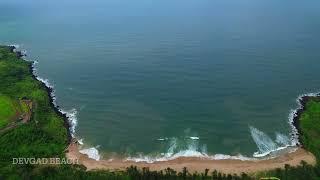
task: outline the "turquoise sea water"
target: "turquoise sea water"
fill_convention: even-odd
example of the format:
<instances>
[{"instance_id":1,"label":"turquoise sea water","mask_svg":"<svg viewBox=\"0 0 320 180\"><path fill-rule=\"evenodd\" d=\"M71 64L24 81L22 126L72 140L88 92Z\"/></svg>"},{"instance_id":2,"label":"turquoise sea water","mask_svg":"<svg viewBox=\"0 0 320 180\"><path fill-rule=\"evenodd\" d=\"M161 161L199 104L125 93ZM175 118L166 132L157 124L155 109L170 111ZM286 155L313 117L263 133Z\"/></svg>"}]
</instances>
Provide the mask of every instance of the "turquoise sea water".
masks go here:
<instances>
[{"instance_id":1,"label":"turquoise sea water","mask_svg":"<svg viewBox=\"0 0 320 180\"><path fill-rule=\"evenodd\" d=\"M169 0L151 0L131 1L127 0L47 1L34 0L24 1L14 0L12 1L0 1L0 44L17 44L28 51L28 58L39 62L37 66L38 74L44 78L48 78L55 87L58 105L66 110L76 109L78 122L76 128L76 136L83 139L87 146L98 146L99 151L106 157L114 153L129 156L147 155L160 156L211 154L251 155L257 151L266 151L285 144L291 130L287 120L291 109L296 107L295 99L299 94L320 91L320 1L305 1L247 0L241 1L199 0L195 1ZM281 144L279 138L285 139Z\"/></svg>"}]
</instances>

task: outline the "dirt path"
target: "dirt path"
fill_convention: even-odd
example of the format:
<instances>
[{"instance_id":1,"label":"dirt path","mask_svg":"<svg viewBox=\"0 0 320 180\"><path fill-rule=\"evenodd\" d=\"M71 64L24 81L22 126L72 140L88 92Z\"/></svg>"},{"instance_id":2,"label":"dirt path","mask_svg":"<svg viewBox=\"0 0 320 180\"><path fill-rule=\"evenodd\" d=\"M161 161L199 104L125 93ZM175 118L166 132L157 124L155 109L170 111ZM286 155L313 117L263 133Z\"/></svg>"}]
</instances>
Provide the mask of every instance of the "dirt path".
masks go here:
<instances>
[{"instance_id":1,"label":"dirt path","mask_svg":"<svg viewBox=\"0 0 320 180\"><path fill-rule=\"evenodd\" d=\"M91 159L86 155L79 153L78 146L76 143L71 143L66 154L67 158L73 160L78 159L78 162L82 164L88 168L88 170L97 169L122 170L132 165L136 166L140 168L144 167L148 167L152 170L161 170L165 169L169 167L177 171L181 171L183 167L187 167L190 172L202 172L206 169L213 170L217 170L224 173L228 173L235 174L233 173L241 174L242 172L249 173L253 173L259 171L269 170L277 168L284 168L285 164L288 164L292 166L297 166L303 160L310 164L315 165L316 161L314 155L299 147L295 152L284 154L276 158L265 160L252 160L248 161L234 160L229 159L225 160L212 160L200 158L179 158L172 160L160 162L151 163L139 162L140 163L121 160L102 160L98 161Z\"/></svg>"},{"instance_id":2,"label":"dirt path","mask_svg":"<svg viewBox=\"0 0 320 180\"><path fill-rule=\"evenodd\" d=\"M0 134L5 132L11 129L15 128L19 125L27 123L30 121L32 115L33 105L32 101L30 100L21 100L20 104L21 103L25 103L27 106L28 110L29 111L23 114L18 113L18 111L16 107L15 106L16 113L14 117L12 119L13 122L8 125L4 128L0 130ZM17 121L20 117L21 119L21 121Z\"/></svg>"},{"instance_id":3,"label":"dirt path","mask_svg":"<svg viewBox=\"0 0 320 180\"><path fill-rule=\"evenodd\" d=\"M28 123L26 122L30 121L32 114L33 104L31 100L22 100L21 102L26 104L28 109L28 113L27 111L23 116L22 123Z\"/></svg>"}]
</instances>

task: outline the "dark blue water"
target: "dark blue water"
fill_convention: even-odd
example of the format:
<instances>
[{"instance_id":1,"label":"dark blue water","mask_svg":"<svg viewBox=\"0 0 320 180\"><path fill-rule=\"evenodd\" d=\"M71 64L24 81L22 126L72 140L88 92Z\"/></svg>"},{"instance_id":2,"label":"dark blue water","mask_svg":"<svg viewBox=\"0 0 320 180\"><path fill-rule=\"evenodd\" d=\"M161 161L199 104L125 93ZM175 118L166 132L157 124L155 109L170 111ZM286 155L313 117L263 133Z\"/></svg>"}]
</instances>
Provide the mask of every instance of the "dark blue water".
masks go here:
<instances>
[{"instance_id":1,"label":"dark blue water","mask_svg":"<svg viewBox=\"0 0 320 180\"><path fill-rule=\"evenodd\" d=\"M168 156L179 152L186 155L201 153L212 154L218 153L252 155L258 148L252 137L249 126L254 126L275 142L277 132L288 138L291 130L288 121L289 110L296 107L295 98L302 93L318 91L320 87L320 16L320 1L287 1L265 0L261 1L247 0L242 1L230 0L225 1L211 0L184 1L180 0L145 0L137 1L121 0L65 1L59 0L47 2L38 0L28 1L0 1L0 44L19 44L28 51L29 59L38 60L37 68L40 75L48 79L54 84L59 105L67 110L75 108L77 112L78 123L76 129L76 137L83 138L88 147L100 145L99 150L107 153L106 156L113 152L133 156L139 154L159 154L164 153Z\"/></svg>"}]
</instances>

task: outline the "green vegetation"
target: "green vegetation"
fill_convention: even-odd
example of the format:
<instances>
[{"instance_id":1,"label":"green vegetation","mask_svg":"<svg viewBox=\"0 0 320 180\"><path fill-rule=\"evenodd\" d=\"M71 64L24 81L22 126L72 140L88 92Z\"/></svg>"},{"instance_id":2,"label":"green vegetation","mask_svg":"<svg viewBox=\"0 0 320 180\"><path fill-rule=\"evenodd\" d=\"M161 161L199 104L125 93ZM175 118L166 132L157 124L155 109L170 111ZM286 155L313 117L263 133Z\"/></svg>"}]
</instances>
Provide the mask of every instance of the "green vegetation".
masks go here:
<instances>
[{"instance_id":1,"label":"green vegetation","mask_svg":"<svg viewBox=\"0 0 320 180\"><path fill-rule=\"evenodd\" d=\"M20 122L22 121L25 117L27 121L30 118L28 118L31 113L31 109L29 106L28 101L20 100L16 100L0 94L0 132L6 128L12 127L16 125ZM32 105L32 103L29 104Z\"/></svg>"},{"instance_id":2,"label":"green vegetation","mask_svg":"<svg viewBox=\"0 0 320 180\"><path fill-rule=\"evenodd\" d=\"M257 173L254 178L244 174L240 175L230 175L222 174L216 171L210 172L206 170L202 173L189 173L185 167L181 172L177 172L169 168L162 171L151 171L147 168L139 169L135 167L130 167L123 171L109 172L111 171L86 171L85 167L81 165L33 165L29 164L21 165L12 164L12 158L25 157L47 158L58 157L64 157L64 151L68 144L68 136L63 117L59 116L51 105L49 95L46 89L41 82L35 80L30 71L31 63L19 59L15 53L13 53L9 47L0 46L0 129L8 125L11 121L15 119L16 112L24 113L30 110L28 104L21 99L28 99L32 104L32 115L30 121L4 132L0 133L0 179L106 179L200 179L226 179L230 180L247 179L255 179L264 177L268 177L292 180L295 179L320 179L320 169L319 162L315 168L303 162L297 167L291 167L287 165L284 169L276 169L272 171ZM306 149L316 155L318 162L320 159L320 98L311 98L306 105L306 109L301 115L299 123L302 134L301 139Z\"/></svg>"},{"instance_id":3,"label":"green vegetation","mask_svg":"<svg viewBox=\"0 0 320 180\"><path fill-rule=\"evenodd\" d=\"M20 106L19 106L21 111L24 113L28 113L29 111L29 107L27 103L23 101L20 101L19 105L20 104Z\"/></svg>"},{"instance_id":4,"label":"green vegetation","mask_svg":"<svg viewBox=\"0 0 320 180\"><path fill-rule=\"evenodd\" d=\"M317 160L320 160L320 98L313 98L312 100L308 101L306 110L302 115L300 119L300 125L302 133L301 140L302 140L305 147L307 149L314 154L317 158Z\"/></svg>"},{"instance_id":5,"label":"green vegetation","mask_svg":"<svg viewBox=\"0 0 320 180\"><path fill-rule=\"evenodd\" d=\"M12 158L21 157L63 157L65 148L67 147L67 130L64 126L64 120L54 110L50 103L48 92L41 82L34 79L32 74L30 71L31 62L23 61L17 57L17 54L12 52L9 47L0 46L0 106L1 127L6 126L19 106L19 111L26 111L27 107L25 103L21 103L21 99L26 98L32 101L35 105L32 118L29 123L27 123L0 134L0 172L5 171L14 171L16 167L11 165L12 163ZM3 105L6 107L2 109ZM0 180L2 174L0 173Z\"/></svg>"},{"instance_id":6,"label":"green vegetation","mask_svg":"<svg viewBox=\"0 0 320 180\"><path fill-rule=\"evenodd\" d=\"M15 114L15 110L13 101L9 98L5 96L1 95L0 96L0 129L1 129L7 126L12 118L14 118Z\"/></svg>"}]
</instances>

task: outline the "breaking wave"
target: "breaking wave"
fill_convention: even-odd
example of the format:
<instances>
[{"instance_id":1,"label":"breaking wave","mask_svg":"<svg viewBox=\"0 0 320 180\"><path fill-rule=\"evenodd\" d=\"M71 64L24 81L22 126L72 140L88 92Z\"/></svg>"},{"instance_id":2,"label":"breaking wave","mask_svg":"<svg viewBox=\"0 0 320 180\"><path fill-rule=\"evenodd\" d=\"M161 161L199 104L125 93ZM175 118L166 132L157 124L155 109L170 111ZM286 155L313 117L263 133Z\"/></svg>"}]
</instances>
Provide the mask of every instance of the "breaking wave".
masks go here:
<instances>
[{"instance_id":1,"label":"breaking wave","mask_svg":"<svg viewBox=\"0 0 320 180\"><path fill-rule=\"evenodd\" d=\"M298 112L304 108L301 102L304 97L315 97L320 96L320 92L318 93L313 93L303 94L299 95L296 101L298 105L297 109L292 109L289 114L288 121L291 128L291 132L289 136L287 136L278 132L275 132L275 139L270 138L267 134L260 130L252 126L248 126L253 140L257 146L258 151L253 153L253 157L248 157L240 154L236 156L222 154L208 155L206 151L206 146L204 145L205 148L199 149L197 145L193 143L189 144L188 147L179 151L174 151L179 149L176 142L176 138L160 138L156 140L163 141L171 140L171 145L166 153L162 153L161 156L145 156L141 155L134 157L130 157L125 160L139 162L146 162L150 163L158 161L166 161L175 159L181 157L198 157L202 158L219 160L224 159L247 160L268 159L273 158L284 152L291 152L295 151L300 144L299 139L299 134L297 129L294 123L295 119L298 115ZM190 136L189 139L194 140L199 140L199 137L194 136Z\"/></svg>"},{"instance_id":2,"label":"breaking wave","mask_svg":"<svg viewBox=\"0 0 320 180\"><path fill-rule=\"evenodd\" d=\"M207 153L207 149L206 145L199 145L200 137L196 136L185 136L182 138L175 138L177 137L169 138L168 137L158 138L157 140L161 142L168 142L167 151L158 155L145 155L141 154L137 156L131 156L125 159L127 161L144 162L151 163L159 161L164 161L173 160L182 157L194 157L207 159L214 160L220 160L231 159L236 160L249 161L263 159L269 159L277 157L279 154L286 153L294 152L300 144L298 131L294 124L295 119L298 115L299 110L303 109L303 105L301 104L301 100L305 97L315 97L320 95L320 93L301 94L296 100L298 105L297 109L290 111L288 119L292 130L290 135L288 136L278 132L275 132L275 139L273 139L266 134L262 131L252 126L248 126L253 140L257 146L258 151L254 153L252 157L243 156L241 154L233 156L234 155L218 154L210 155ZM87 154L94 159L98 160L100 156L95 148L88 148L91 150L86 150L81 153ZM190 130L186 130L188 135Z\"/></svg>"},{"instance_id":3,"label":"breaking wave","mask_svg":"<svg viewBox=\"0 0 320 180\"><path fill-rule=\"evenodd\" d=\"M255 158L246 157L241 155L234 156L222 154L208 155L207 148L206 144L200 145L199 138L200 140L200 138L196 136L187 136L180 138L175 137L171 138L160 138L156 140L163 141L167 141L167 151L158 155L147 155L139 154L141 155L126 158L126 161L142 162L151 163L161 161L165 161L172 160L183 157L194 157L206 159L217 160L230 159L241 160L245 161L246 160L254 160Z\"/></svg>"},{"instance_id":4,"label":"breaking wave","mask_svg":"<svg viewBox=\"0 0 320 180\"><path fill-rule=\"evenodd\" d=\"M299 138L299 133L297 128L294 123L298 115L298 112L304 108L302 102L303 98L306 97L316 97L320 95L320 93L309 93L305 94L300 94L296 100L298 106L296 109L292 109L289 114L288 121L289 119L289 124L291 128L291 134L290 132L291 137L289 137L283 134L277 132L275 133L276 137L275 141L273 141L268 135L261 131L251 126L249 127L250 129L251 135L258 148L258 151L253 154L254 157L264 157L271 154L276 152L281 151L289 147L295 147L300 145Z\"/></svg>"},{"instance_id":5,"label":"breaking wave","mask_svg":"<svg viewBox=\"0 0 320 180\"><path fill-rule=\"evenodd\" d=\"M194 157L207 159L212 160L222 160L229 159L247 161L263 159L268 159L276 157L282 152L291 152L296 150L295 146L292 145L289 137L285 135L278 132L275 133L275 141L271 138L265 133L250 125L249 128L252 138L257 145L258 151L254 153L252 157L248 157L240 154L236 155L217 154L211 155L208 154L206 145L200 145L198 140L201 138L193 136L181 138L172 137L174 138L160 138L156 140L163 142L163 141L167 141L168 146L166 152L162 153L158 155L148 155L140 154L136 156L131 156L125 159L127 161L142 162L151 163L159 161L165 161L172 160L183 157Z\"/></svg>"},{"instance_id":6,"label":"breaking wave","mask_svg":"<svg viewBox=\"0 0 320 180\"><path fill-rule=\"evenodd\" d=\"M254 153L254 157L258 157L262 155L264 156L265 153L268 153L277 149L277 145L274 143L272 139L263 132L251 126L250 125L250 129L251 135L258 148L259 151Z\"/></svg>"},{"instance_id":7,"label":"breaking wave","mask_svg":"<svg viewBox=\"0 0 320 180\"><path fill-rule=\"evenodd\" d=\"M153 156L139 155L135 157L129 157L125 160L129 161L142 162L152 163L158 161L165 161L175 159L179 157L197 157L204 158L209 156L206 153L206 149L205 145L200 148L199 147L199 143L197 140L189 138L178 138L174 137L172 138L160 138L157 140L163 141L167 141L167 151L159 155Z\"/></svg>"},{"instance_id":8,"label":"breaking wave","mask_svg":"<svg viewBox=\"0 0 320 180\"><path fill-rule=\"evenodd\" d=\"M82 149L79 151L80 153L88 155L88 157L97 161L98 161L102 158L101 157L98 150L96 150L98 149L94 147L90 147L92 148Z\"/></svg>"},{"instance_id":9,"label":"breaking wave","mask_svg":"<svg viewBox=\"0 0 320 180\"><path fill-rule=\"evenodd\" d=\"M290 144L290 140L289 137L277 132L276 135L276 143L278 143L278 144L286 146Z\"/></svg>"},{"instance_id":10,"label":"breaking wave","mask_svg":"<svg viewBox=\"0 0 320 180\"><path fill-rule=\"evenodd\" d=\"M265 133L252 126L250 126L250 132L253 139L256 145L257 145L258 151L253 154L253 157L258 157L256 158L263 157L264 157L271 154L273 152L279 151L284 149L290 146L295 146L291 144L289 139L286 135L276 132L276 139L275 141L273 140Z\"/></svg>"}]
</instances>

